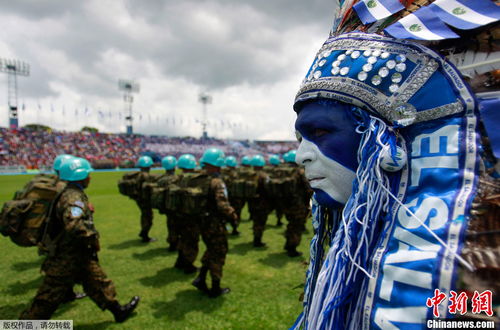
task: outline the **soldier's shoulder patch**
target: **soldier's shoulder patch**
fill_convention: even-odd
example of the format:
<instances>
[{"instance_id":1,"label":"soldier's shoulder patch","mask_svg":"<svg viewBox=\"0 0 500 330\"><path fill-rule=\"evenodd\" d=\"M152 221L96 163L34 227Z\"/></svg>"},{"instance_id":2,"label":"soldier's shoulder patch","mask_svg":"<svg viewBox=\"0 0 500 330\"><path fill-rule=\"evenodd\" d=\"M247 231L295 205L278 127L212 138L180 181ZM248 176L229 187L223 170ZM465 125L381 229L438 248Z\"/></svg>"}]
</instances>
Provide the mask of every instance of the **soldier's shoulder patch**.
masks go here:
<instances>
[{"instance_id":1,"label":"soldier's shoulder patch","mask_svg":"<svg viewBox=\"0 0 500 330\"><path fill-rule=\"evenodd\" d=\"M79 208L83 209L85 206L85 204L80 200L78 200L73 203L75 206L81 207Z\"/></svg>"},{"instance_id":2,"label":"soldier's shoulder patch","mask_svg":"<svg viewBox=\"0 0 500 330\"><path fill-rule=\"evenodd\" d=\"M80 217L83 213L83 209L77 206L72 206L71 209L71 215L76 218L76 217Z\"/></svg>"}]
</instances>

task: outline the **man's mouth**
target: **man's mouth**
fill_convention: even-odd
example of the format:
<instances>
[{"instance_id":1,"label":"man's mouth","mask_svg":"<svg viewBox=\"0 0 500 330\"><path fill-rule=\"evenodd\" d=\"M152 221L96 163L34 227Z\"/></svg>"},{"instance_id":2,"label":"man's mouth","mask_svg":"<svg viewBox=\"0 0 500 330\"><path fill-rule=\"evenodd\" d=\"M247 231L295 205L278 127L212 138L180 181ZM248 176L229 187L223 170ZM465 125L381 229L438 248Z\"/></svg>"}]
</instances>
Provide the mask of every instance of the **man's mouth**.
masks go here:
<instances>
[{"instance_id":1,"label":"man's mouth","mask_svg":"<svg viewBox=\"0 0 500 330\"><path fill-rule=\"evenodd\" d=\"M312 183L325 179L325 177L321 177L320 176L316 177L313 177L308 179L309 182Z\"/></svg>"}]
</instances>

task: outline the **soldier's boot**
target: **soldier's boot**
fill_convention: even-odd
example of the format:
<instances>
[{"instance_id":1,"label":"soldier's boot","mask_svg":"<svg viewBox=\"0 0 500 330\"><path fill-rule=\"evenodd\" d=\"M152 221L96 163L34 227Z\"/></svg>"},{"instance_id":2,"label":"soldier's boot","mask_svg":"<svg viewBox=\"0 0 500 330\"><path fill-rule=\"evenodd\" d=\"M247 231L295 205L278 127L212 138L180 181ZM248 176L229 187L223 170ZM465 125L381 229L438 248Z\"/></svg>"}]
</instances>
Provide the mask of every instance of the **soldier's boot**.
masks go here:
<instances>
[{"instance_id":1,"label":"soldier's boot","mask_svg":"<svg viewBox=\"0 0 500 330\"><path fill-rule=\"evenodd\" d=\"M185 265L186 263L184 257L179 252L178 257L174 265L175 268L182 270L184 270Z\"/></svg>"},{"instance_id":2,"label":"soldier's boot","mask_svg":"<svg viewBox=\"0 0 500 330\"><path fill-rule=\"evenodd\" d=\"M157 239L149 237L148 233L144 231L141 231L139 235L142 239L141 241L145 243L153 242L157 241Z\"/></svg>"},{"instance_id":3,"label":"soldier's boot","mask_svg":"<svg viewBox=\"0 0 500 330\"><path fill-rule=\"evenodd\" d=\"M183 269L185 274L190 274L194 273L198 271L198 268L193 265L192 263L188 263L186 262Z\"/></svg>"},{"instance_id":4,"label":"soldier's boot","mask_svg":"<svg viewBox=\"0 0 500 330\"><path fill-rule=\"evenodd\" d=\"M297 251L296 248L297 247L288 247L287 249L286 247L287 253L287 255L290 257L297 257L302 255L302 252Z\"/></svg>"},{"instance_id":5,"label":"soldier's boot","mask_svg":"<svg viewBox=\"0 0 500 330\"><path fill-rule=\"evenodd\" d=\"M209 290L206 284L206 279L208 271L208 268L204 266L203 266L200 271L199 275L193 280L192 285L196 287L199 290L205 293L209 293Z\"/></svg>"},{"instance_id":6,"label":"soldier's boot","mask_svg":"<svg viewBox=\"0 0 500 330\"><path fill-rule=\"evenodd\" d=\"M134 296L130 301L130 302L124 305L120 305L117 301L109 309L114 316L116 322L121 323L128 319L137 306L140 300L140 296Z\"/></svg>"},{"instance_id":7,"label":"soldier's boot","mask_svg":"<svg viewBox=\"0 0 500 330\"><path fill-rule=\"evenodd\" d=\"M256 247L265 247L266 245L266 244L262 242L262 234L258 235L254 235L253 246Z\"/></svg>"},{"instance_id":8,"label":"soldier's boot","mask_svg":"<svg viewBox=\"0 0 500 330\"><path fill-rule=\"evenodd\" d=\"M212 279L212 288L211 288L209 293L209 297L214 298L219 296L225 294L229 293L231 291L230 288L221 288L220 285L220 280Z\"/></svg>"}]
</instances>

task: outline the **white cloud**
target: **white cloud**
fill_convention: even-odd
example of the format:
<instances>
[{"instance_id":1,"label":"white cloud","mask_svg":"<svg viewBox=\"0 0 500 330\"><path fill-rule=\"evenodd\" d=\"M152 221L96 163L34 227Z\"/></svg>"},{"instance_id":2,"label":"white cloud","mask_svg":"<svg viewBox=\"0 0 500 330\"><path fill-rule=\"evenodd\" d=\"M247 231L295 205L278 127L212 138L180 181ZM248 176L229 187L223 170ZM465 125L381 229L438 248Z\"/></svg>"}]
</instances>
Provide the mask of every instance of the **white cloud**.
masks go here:
<instances>
[{"instance_id":1,"label":"white cloud","mask_svg":"<svg viewBox=\"0 0 500 330\"><path fill-rule=\"evenodd\" d=\"M9 5L0 3L0 57L15 57L31 64L31 77L19 77L19 105L25 104L26 109L20 112L20 124L39 122L59 129L76 130L85 125L94 126L106 132L119 132L125 129L123 96L116 85L120 78L137 80L141 86L140 92L134 95L134 130L144 134L201 135L202 104L198 102L199 92L208 91L213 97L213 103L208 105L209 135L222 138L255 139L293 139L293 125L295 118L292 108L293 99L305 72L329 30L331 4L320 0L307 2L296 0L291 1L236 3L225 0L197 1L153 1L141 2L106 0L94 0L81 3L63 3L43 2L43 6L32 0L24 0ZM7 78L5 74L0 79L0 126L7 126Z\"/></svg>"}]
</instances>

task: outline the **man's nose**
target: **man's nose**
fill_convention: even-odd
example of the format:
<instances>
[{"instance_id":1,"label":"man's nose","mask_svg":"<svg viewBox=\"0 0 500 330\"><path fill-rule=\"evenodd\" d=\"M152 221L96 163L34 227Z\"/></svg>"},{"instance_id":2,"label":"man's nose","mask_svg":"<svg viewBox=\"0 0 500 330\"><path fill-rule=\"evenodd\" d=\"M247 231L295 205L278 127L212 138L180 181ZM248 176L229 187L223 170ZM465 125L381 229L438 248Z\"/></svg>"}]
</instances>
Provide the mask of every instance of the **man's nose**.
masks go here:
<instances>
[{"instance_id":1,"label":"man's nose","mask_svg":"<svg viewBox=\"0 0 500 330\"><path fill-rule=\"evenodd\" d=\"M306 163L315 161L317 157L316 154L316 146L311 142L303 138L297 150L296 157L296 164L305 166L307 164Z\"/></svg>"}]
</instances>

